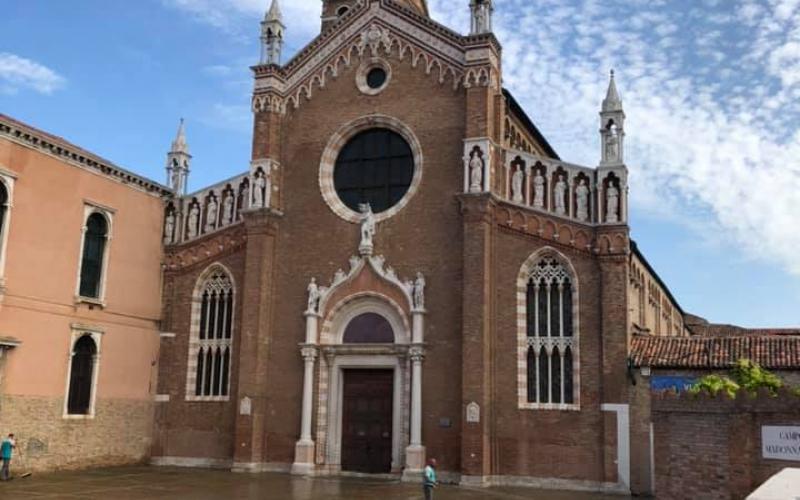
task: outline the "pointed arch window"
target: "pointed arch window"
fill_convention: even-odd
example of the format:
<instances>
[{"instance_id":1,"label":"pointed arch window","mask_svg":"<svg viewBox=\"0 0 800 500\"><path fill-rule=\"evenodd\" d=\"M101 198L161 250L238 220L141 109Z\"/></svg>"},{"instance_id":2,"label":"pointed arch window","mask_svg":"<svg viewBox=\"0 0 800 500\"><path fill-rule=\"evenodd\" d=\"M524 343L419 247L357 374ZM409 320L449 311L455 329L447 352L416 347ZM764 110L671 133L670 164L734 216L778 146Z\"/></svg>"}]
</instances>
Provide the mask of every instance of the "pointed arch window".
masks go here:
<instances>
[{"instance_id":1,"label":"pointed arch window","mask_svg":"<svg viewBox=\"0 0 800 500\"><path fill-rule=\"evenodd\" d=\"M73 330L68 375L66 397L64 403L64 418L94 418L96 391L99 369L101 332L92 332Z\"/></svg>"},{"instance_id":2,"label":"pointed arch window","mask_svg":"<svg viewBox=\"0 0 800 500\"><path fill-rule=\"evenodd\" d=\"M8 229L10 221L10 214L12 201L11 198L11 191L13 179L0 174L0 294L2 294L4 289L4 280L5 254L8 237Z\"/></svg>"},{"instance_id":3,"label":"pointed arch window","mask_svg":"<svg viewBox=\"0 0 800 500\"><path fill-rule=\"evenodd\" d=\"M97 211L91 211L86 219L84 230L81 254L78 295L82 298L102 300L108 242L110 233L109 219L108 215Z\"/></svg>"},{"instance_id":4,"label":"pointed arch window","mask_svg":"<svg viewBox=\"0 0 800 500\"><path fill-rule=\"evenodd\" d=\"M525 306L525 314L521 317L520 334L520 360L524 369L524 375L520 377L520 407L535 409L572 409L577 407L578 385L576 379L576 354L578 347L575 316L577 293L572 275L557 258L545 257L537 260L521 277L524 287L520 291L520 298Z\"/></svg>"},{"instance_id":5,"label":"pointed arch window","mask_svg":"<svg viewBox=\"0 0 800 500\"><path fill-rule=\"evenodd\" d=\"M193 329L189 357L189 371L187 383L187 399L200 400L225 400L229 399L235 301L235 291L231 277L222 268L214 268L202 282L195 299Z\"/></svg>"}]
</instances>

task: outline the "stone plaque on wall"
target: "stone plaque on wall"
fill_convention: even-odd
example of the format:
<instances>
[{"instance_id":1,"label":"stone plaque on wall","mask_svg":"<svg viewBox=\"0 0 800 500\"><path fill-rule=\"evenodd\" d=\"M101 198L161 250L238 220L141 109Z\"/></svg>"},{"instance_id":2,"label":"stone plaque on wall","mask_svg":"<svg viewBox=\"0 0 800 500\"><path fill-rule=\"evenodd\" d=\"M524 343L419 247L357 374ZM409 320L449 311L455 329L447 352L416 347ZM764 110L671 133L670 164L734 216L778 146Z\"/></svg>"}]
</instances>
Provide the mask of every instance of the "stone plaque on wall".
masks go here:
<instances>
[{"instance_id":1,"label":"stone plaque on wall","mask_svg":"<svg viewBox=\"0 0 800 500\"><path fill-rule=\"evenodd\" d=\"M252 400L248 397L244 397L240 402L240 406L239 411L240 415L251 415L252 411Z\"/></svg>"},{"instance_id":2,"label":"stone plaque on wall","mask_svg":"<svg viewBox=\"0 0 800 500\"><path fill-rule=\"evenodd\" d=\"M794 426L762 426L762 452L763 458L768 459L795 461L800 461L800 427Z\"/></svg>"},{"instance_id":3,"label":"stone plaque on wall","mask_svg":"<svg viewBox=\"0 0 800 500\"><path fill-rule=\"evenodd\" d=\"M466 419L467 423L480 423L480 406L476 402L472 402L467 405L466 414Z\"/></svg>"}]
</instances>

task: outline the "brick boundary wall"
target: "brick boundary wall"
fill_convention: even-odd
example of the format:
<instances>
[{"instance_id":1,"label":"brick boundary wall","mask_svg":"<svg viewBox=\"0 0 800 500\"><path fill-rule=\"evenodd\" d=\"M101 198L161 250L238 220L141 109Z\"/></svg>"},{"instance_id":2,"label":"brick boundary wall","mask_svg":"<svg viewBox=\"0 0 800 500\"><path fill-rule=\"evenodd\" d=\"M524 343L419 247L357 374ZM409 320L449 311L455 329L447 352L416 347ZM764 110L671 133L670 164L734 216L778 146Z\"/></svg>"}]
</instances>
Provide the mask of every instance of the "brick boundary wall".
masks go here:
<instances>
[{"instance_id":1,"label":"brick boundary wall","mask_svg":"<svg viewBox=\"0 0 800 500\"><path fill-rule=\"evenodd\" d=\"M742 500L770 477L786 467L799 467L799 462L762 459L761 425L789 425L800 426L800 398L783 390L776 398L764 393L754 397L742 392L733 400L724 395L713 397L707 394L697 395L668 393L654 394L652 402L652 418L654 426L655 454L655 493L657 498L671 499Z\"/></svg>"}]
</instances>

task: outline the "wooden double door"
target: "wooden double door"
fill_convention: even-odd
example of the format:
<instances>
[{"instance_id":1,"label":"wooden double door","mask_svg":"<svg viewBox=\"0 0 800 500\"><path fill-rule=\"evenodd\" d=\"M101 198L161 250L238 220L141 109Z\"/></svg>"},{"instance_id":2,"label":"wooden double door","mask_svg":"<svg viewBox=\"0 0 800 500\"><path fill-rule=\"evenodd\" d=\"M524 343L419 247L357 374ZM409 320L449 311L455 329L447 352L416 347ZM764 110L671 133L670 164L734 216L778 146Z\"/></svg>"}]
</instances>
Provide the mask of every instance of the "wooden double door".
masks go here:
<instances>
[{"instance_id":1,"label":"wooden double door","mask_svg":"<svg viewBox=\"0 0 800 500\"><path fill-rule=\"evenodd\" d=\"M348 369L343 372L342 452L341 459L342 470L374 474L391 472L392 456L393 398L394 374L393 370L359 369Z\"/></svg>"}]
</instances>

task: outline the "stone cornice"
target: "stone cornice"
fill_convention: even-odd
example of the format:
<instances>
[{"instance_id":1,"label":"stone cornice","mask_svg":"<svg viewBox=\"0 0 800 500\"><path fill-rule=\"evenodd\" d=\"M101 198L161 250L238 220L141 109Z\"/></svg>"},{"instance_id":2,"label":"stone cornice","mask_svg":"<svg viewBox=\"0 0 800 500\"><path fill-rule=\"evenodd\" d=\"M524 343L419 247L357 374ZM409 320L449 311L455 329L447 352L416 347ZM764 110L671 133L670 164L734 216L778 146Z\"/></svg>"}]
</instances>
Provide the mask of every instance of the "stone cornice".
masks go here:
<instances>
[{"instance_id":1,"label":"stone cornice","mask_svg":"<svg viewBox=\"0 0 800 500\"><path fill-rule=\"evenodd\" d=\"M69 164L109 178L138 190L160 197L172 195L172 191L167 187L156 182L128 171L100 157L62 139L19 122L5 115L0 114L0 136L20 145L50 156Z\"/></svg>"},{"instance_id":2,"label":"stone cornice","mask_svg":"<svg viewBox=\"0 0 800 500\"><path fill-rule=\"evenodd\" d=\"M187 243L170 247L166 250L164 267L167 272L176 271L182 271L200 265L204 265L208 262L220 258L244 247L247 240L247 235L244 224L239 223L228 227L224 230Z\"/></svg>"}]
</instances>

